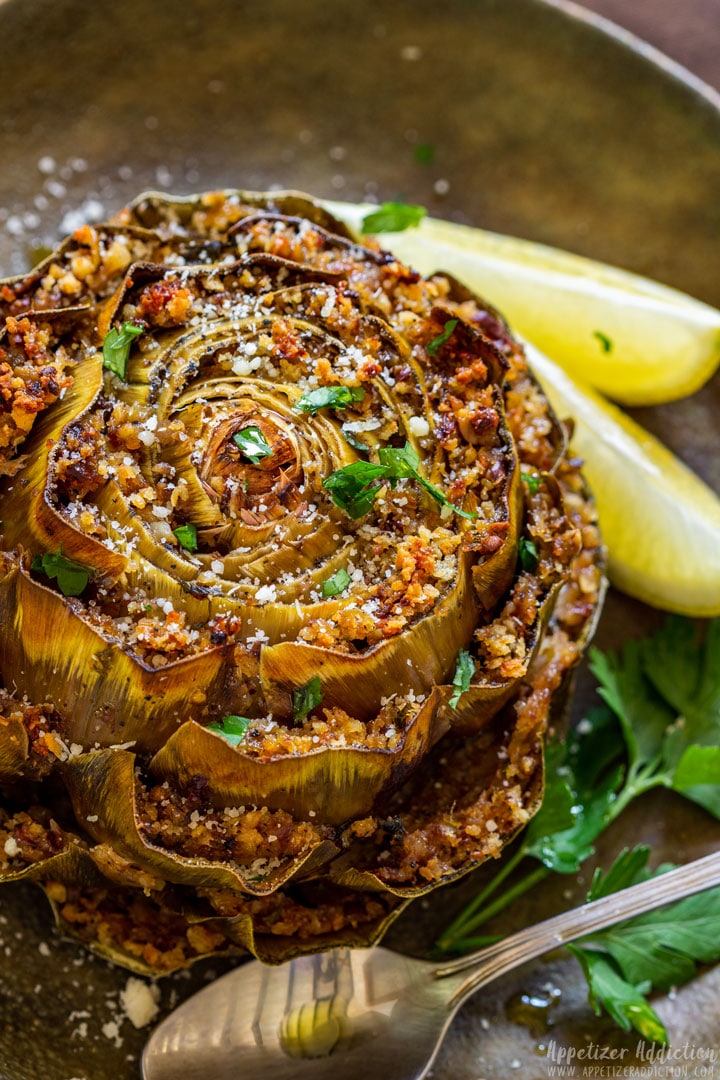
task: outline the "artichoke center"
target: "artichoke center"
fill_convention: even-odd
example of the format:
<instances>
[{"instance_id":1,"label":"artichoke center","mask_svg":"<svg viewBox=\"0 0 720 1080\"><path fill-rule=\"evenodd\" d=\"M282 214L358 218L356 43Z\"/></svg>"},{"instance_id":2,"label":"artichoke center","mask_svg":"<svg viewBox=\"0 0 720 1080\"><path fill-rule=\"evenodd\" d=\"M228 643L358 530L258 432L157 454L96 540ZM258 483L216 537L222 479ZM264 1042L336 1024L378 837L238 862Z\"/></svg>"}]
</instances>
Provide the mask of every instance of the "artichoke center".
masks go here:
<instances>
[{"instance_id":1,"label":"artichoke center","mask_svg":"<svg viewBox=\"0 0 720 1080\"><path fill-rule=\"evenodd\" d=\"M301 490L303 473L297 439L292 429L283 417L269 410L262 410L254 402L215 425L208 439L198 474L205 491L231 518L239 518L249 525L259 524L286 511L296 510L303 500Z\"/></svg>"}]
</instances>

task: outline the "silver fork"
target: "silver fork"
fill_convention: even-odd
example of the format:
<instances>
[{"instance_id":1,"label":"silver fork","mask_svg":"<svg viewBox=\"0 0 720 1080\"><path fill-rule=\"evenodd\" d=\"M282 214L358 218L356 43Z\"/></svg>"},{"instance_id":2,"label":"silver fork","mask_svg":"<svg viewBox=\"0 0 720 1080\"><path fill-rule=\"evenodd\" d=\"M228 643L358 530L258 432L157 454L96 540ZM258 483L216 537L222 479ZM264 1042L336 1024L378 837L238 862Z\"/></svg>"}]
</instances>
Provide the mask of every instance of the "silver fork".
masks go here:
<instances>
[{"instance_id":1,"label":"silver fork","mask_svg":"<svg viewBox=\"0 0 720 1080\"><path fill-rule=\"evenodd\" d=\"M421 1080L432 1065L443 1038L458 1008L476 991L517 966L576 939L720 883L720 851L657 877L520 931L476 953L443 965L406 957L380 947L358 950L341 949L299 958L279 967L268 967L256 961L243 965L211 984L176 1009L155 1031L145 1048L142 1064L144 1080L335 1080L367 1080L374 1075L381 1080Z\"/></svg>"}]
</instances>

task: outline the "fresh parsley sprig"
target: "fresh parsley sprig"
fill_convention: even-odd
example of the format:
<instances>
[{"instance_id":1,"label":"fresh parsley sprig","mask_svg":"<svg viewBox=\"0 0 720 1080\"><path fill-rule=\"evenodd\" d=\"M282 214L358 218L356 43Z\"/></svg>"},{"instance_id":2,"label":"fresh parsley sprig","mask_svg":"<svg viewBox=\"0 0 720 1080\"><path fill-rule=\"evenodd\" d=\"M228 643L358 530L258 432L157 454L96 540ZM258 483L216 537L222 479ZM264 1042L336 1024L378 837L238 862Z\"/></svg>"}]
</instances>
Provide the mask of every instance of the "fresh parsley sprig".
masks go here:
<instances>
[{"instance_id":1,"label":"fresh parsley sprig","mask_svg":"<svg viewBox=\"0 0 720 1080\"><path fill-rule=\"evenodd\" d=\"M653 989L666 990L689 981L695 975L697 963L708 963L720 960L720 888L715 888L597 932L567 947L581 964L588 982L590 1002L598 1016L603 1008L627 1032L633 1027L643 1036L661 1043L668 1043L667 1031L645 997ZM623 850L606 873L596 870L587 900L594 900L666 872L673 867L665 864L651 873L647 867L649 847L638 847L633 850Z\"/></svg>"},{"instance_id":2,"label":"fresh parsley sprig","mask_svg":"<svg viewBox=\"0 0 720 1080\"><path fill-rule=\"evenodd\" d=\"M444 951L463 952L474 946L478 928L552 873L575 873L593 852L595 839L632 801L653 788L666 787L695 802L720 819L720 619L709 624L704 641L699 645L692 621L673 615L650 638L628 642L620 653L591 651L591 667L599 683L598 692L605 704L592 710L562 742L550 743L546 751L546 787L542 806L530 823L514 853L439 938L438 947ZM501 892L500 888L527 857L538 863Z\"/></svg>"},{"instance_id":3,"label":"fresh parsley sprig","mask_svg":"<svg viewBox=\"0 0 720 1080\"><path fill-rule=\"evenodd\" d=\"M425 479L419 472L420 458L412 445L407 441L403 448L383 447L378 452L379 464L359 461L335 471L323 481L323 487L330 492L334 503L356 519L368 512L384 484L394 488L400 479L414 479L438 504L449 507L460 516L471 520L478 515L473 511L466 511L458 507L447 498L442 491Z\"/></svg>"},{"instance_id":4,"label":"fresh parsley sprig","mask_svg":"<svg viewBox=\"0 0 720 1080\"><path fill-rule=\"evenodd\" d=\"M133 340L144 332L146 326L133 323L125 322L120 330L114 327L109 330L103 342L103 367L117 375L122 381L126 381L126 369Z\"/></svg>"},{"instance_id":5,"label":"fresh parsley sprig","mask_svg":"<svg viewBox=\"0 0 720 1080\"><path fill-rule=\"evenodd\" d=\"M323 582L321 586L321 594L323 598L327 598L342 594L346 590L352 579L346 568L340 568L337 572Z\"/></svg>"},{"instance_id":6,"label":"fresh parsley sprig","mask_svg":"<svg viewBox=\"0 0 720 1080\"><path fill-rule=\"evenodd\" d=\"M426 347L426 352L433 357L445 343L449 340L458 324L459 319L451 319L444 324L443 331L431 340Z\"/></svg>"}]
</instances>

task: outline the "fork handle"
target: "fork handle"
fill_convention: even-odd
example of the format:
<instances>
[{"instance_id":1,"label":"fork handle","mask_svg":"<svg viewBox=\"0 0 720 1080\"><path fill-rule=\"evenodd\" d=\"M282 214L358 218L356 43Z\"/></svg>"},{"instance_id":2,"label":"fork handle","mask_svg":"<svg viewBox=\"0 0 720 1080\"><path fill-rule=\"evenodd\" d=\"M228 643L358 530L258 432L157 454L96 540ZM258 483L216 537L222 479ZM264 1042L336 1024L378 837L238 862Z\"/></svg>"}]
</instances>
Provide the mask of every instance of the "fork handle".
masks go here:
<instances>
[{"instance_id":1,"label":"fork handle","mask_svg":"<svg viewBox=\"0 0 720 1080\"><path fill-rule=\"evenodd\" d=\"M440 979L471 969L468 978L457 987L447 1003L453 1011L464 1000L486 984L525 962L579 938L667 904L720 884L720 852L716 852L664 874L566 912L523 930L479 951L437 968L433 973L433 978Z\"/></svg>"}]
</instances>

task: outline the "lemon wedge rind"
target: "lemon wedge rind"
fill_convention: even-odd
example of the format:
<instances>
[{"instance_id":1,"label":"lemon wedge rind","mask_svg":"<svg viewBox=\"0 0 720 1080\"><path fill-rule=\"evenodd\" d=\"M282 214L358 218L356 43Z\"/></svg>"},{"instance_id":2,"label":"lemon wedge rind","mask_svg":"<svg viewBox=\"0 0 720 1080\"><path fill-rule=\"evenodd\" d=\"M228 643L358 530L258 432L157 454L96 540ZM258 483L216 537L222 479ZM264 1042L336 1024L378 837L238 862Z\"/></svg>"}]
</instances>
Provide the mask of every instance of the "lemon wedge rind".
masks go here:
<instances>
[{"instance_id":1,"label":"lemon wedge rind","mask_svg":"<svg viewBox=\"0 0 720 1080\"><path fill-rule=\"evenodd\" d=\"M532 345L526 344L527 357L559 417L572 417L575 423L572 445L585 462L584 471L596 502L602 533L609 552L608 569L611 582L621 590L653 606L696 617L720 616L720 499L662 443L592 389L579 384Z\"/></svg>"},{"instance_id":2,"label":"lemon wedge rind","mask_svg":"<svg viewBox=\"0 0 720 1080\"><path fill-rule=\"evenodd\" d=\"M659 404L692 394L710 378L720 362L720 312L682 293L624 270L539 244L427 217L415 228L397 233L379 235L380 242L424 274L444 269L484 296L508 318L511 327L555 359L565 370L621 403L632 405ZM363 218L373 207L332 202L327 208L359 231Z\"/></svg>"}]
</instances>

